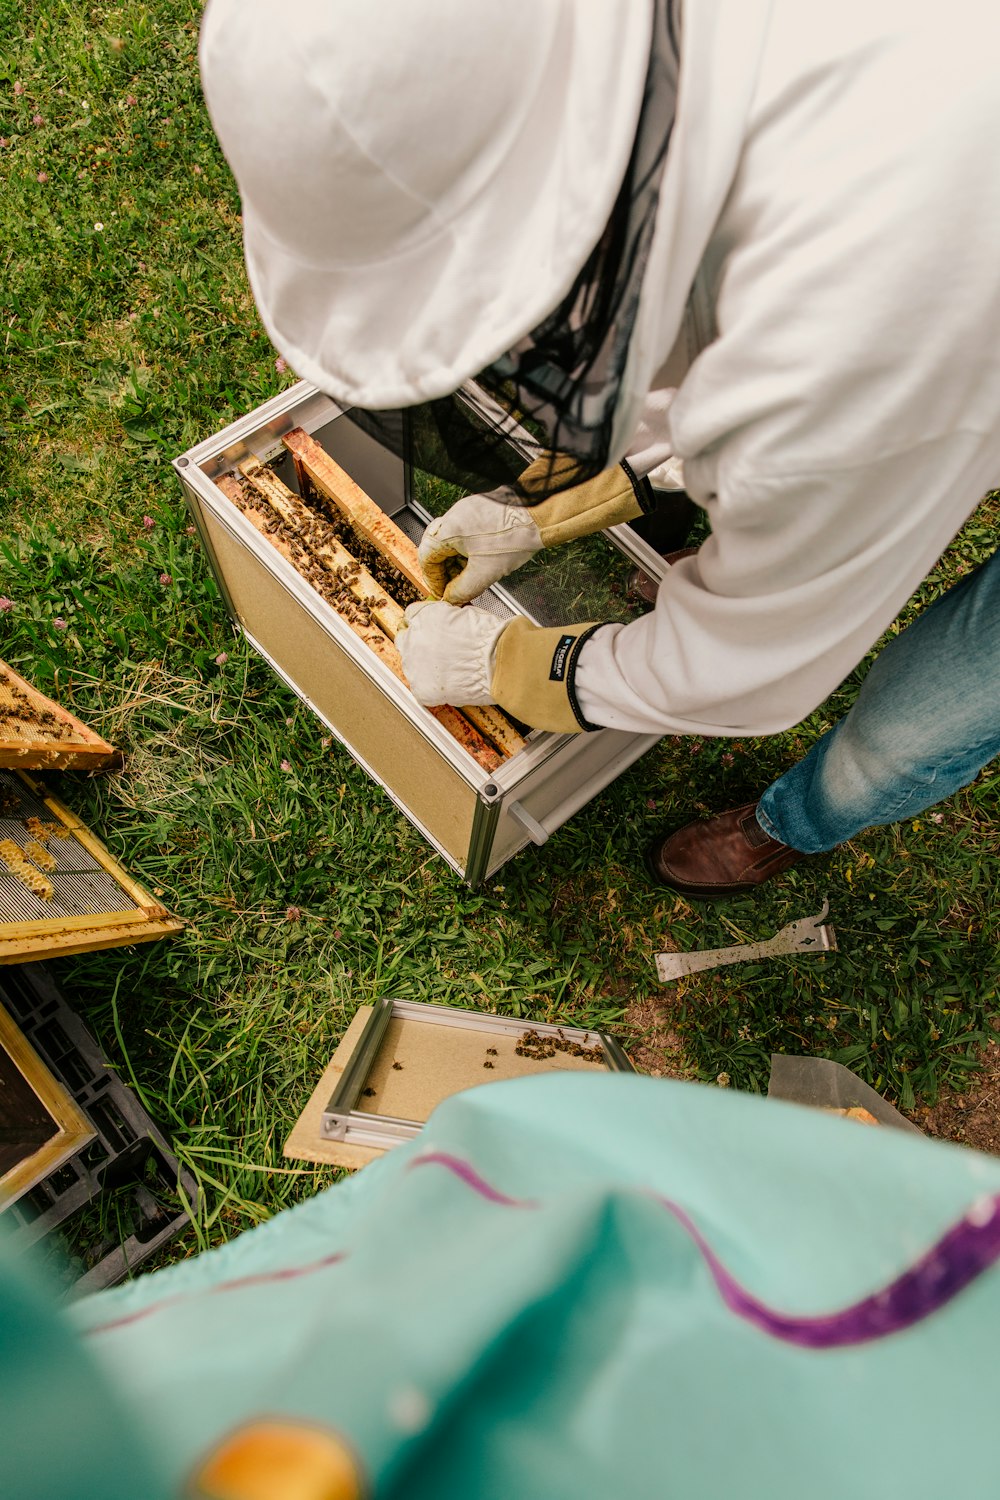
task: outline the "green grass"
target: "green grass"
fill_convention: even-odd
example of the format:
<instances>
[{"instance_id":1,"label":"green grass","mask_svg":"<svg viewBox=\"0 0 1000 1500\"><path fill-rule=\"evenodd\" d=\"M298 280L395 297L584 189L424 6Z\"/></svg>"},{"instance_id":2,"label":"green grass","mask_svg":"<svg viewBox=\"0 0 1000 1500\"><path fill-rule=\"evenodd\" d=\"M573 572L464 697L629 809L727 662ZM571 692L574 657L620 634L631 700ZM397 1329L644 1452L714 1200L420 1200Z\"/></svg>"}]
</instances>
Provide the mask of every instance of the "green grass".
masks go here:
<instances>
[{"instance_id":1,"label":"green grass","mask_svg":"<svg viewBox=\"0 0 1000 1500\"><path fill-rule=\"evenodd\" d=\"M835 1056L906 1107L965 1077L996 1012L998 830L996 769L936 811L904 825L868 833L826 860L803 865L757 897L699 909L647 885L639 856L654 833L762 789L851 704L860 672L797 732L758 742L667 740L548 842L519 856L487 891L470 893L325 731L231 631L167 460L289 383L256 319L241 265L237 198L200 104L194 61L199 7L184 0L92 7L0 3L0 80L5 382L0 417L5 468L0 493L0 593L15 602L0 618L0 654L126 750L126 771L109 777L62 776L56 789L187 924L176 941L61 961L57 975L204 1188L197 1226L171 1253L218 1241L331 1179L283 1161L280 1146L356 1006L384 993L623 1029L631 1006L658 997L666 1024L679 1034L691 1076L763 1090L772 1050ZM659 991L652 960L660 946L703 947L769 936L791 918L816 910L828 894L840 953L730 968ZM978 514L924 586L920 604L995 546L995 503Z\"/></svg>"}]
</instances>

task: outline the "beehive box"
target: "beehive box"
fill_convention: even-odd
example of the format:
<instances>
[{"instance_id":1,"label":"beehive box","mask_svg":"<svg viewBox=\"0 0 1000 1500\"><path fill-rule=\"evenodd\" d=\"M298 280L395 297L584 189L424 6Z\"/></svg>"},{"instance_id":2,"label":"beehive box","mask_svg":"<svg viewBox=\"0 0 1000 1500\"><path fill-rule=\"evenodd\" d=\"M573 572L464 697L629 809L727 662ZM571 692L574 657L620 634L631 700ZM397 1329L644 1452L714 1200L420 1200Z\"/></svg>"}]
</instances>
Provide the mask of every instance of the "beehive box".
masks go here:
<instances>
[{"instance_id":1,"label":"beehive box","mask_svg":"<svg viewBox=\"0 0 1000 1500\"><path fill-rule=\"evenodd\" d=\"M324 394L303 381L176 459L175 467L232 619L283 680L306 702L453 868L474 886L492 875L529 842L540 844L657 741L657 737L606 730L574 736L530 731L520 752L487 770L409 690L297 568L246 517L218 484L253 459L261 460L292 492L299 493L298 478L282 439L298 428L311 435L413 542L418 540L433 511L433 484L414 466L381 447ZM663 561L627 527L620 527L549 555L490 590L477 603L505 619L520 614L546 625L627 616L624 582L634 562L660 577ZM472 385L461 393L473 408L483 409L488 399ZM516 429L509 440L519 447Z\"/></svg>"}]
</instances>

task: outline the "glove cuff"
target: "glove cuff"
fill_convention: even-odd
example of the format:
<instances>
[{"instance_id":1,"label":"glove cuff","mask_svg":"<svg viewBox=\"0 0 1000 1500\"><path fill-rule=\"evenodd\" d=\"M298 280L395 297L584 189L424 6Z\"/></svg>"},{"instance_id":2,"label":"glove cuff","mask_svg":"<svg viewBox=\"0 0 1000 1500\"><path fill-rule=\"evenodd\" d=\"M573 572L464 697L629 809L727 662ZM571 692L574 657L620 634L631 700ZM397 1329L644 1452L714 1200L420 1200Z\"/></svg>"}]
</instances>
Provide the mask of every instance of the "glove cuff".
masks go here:
<instances>
[{"instance_id":1,"label":"glove cuff","mask_svg":"<svg viewBox=\"0 0 1000 1500\"><path fill-rule=\"evenodd\" d=\"M550 547L636 518L650 507L652 497L649 485L637 477L627 463L623 462L580 485L562 491L532 507L530 512L538 529L543 546Z\"/></svg>"},{"instance_id":2,"label":"glove cuff","mask_svg":"<svg viewBox=\"0 0 1000 1500\"><path fill-rule=\"evenodd\" d=\"M558 733L593 731L601 727L586 720L579 708L574 687L575 672L580 653L587 640L601 627L601 623L547 628L540 627L518 617L507 625L498 639L491 686L494 701L518 719L536 728Z\"/></svg>"}]
</instances>

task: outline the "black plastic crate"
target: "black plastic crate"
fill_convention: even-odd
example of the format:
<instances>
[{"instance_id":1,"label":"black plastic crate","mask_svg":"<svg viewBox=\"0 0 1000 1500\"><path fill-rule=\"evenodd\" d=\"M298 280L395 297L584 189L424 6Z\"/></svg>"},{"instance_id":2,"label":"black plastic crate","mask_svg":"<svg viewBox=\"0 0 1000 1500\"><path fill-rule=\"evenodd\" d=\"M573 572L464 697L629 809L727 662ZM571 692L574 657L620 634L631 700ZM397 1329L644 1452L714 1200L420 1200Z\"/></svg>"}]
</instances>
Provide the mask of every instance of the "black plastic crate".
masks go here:
<instances>
[{"instance_id":1,"label":"black plastic crate","mask_svg":"<svg viewBox=\"0 0 1000 1500\"><path fill-rule=\"evenodd\" d=\"M2 1213L0 1219L7 1244L16 1249L35 1244L70 1218L91 1209L97 1225L86 1259L93 1262L72 1285L74 1295L116 1285L187 1226L190 1214L179 1203L197 1204L198 1189L193 1174L180 1166L164 1138L137 1099L112 1070L91 1033L67 1003L43 963L0 967L0 1002L17 1023L25 1037L57 1079L68 1089L97 1132L97 1138ZM117 1231L109 1236L101 1221L114 1217Z\"/></svg>"}]
</instances>

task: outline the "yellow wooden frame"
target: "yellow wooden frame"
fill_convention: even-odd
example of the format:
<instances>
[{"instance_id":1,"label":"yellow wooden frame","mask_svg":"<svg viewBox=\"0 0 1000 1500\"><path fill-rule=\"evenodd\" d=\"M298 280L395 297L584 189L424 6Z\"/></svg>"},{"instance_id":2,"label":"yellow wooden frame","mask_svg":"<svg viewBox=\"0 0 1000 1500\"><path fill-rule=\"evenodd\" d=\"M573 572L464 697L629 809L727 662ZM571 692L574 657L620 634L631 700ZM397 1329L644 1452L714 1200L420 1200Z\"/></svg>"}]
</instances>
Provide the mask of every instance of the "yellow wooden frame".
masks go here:
<instances>
[{"instance_id":1,"label":"yellow wooden frame","mask_svg":"<svg viewBox=\"0 0 1000 1500\"><path fill-rule=\"evenodd\" d=\"M55 1123L54 1134L0 1178L0 1210L7 1207L92 1141L98 1133L63 1085L58 1082L32 1047L9 1014L0 1006L0 1047L5 1051Z\"/></svg>"},{"instance_id":2,"label":"yellow wooden frame","mask_svg":"<svg viewBox=\"0 0 1000 1500\"><path fill-rule=\"evenodd\" d=\"M53 953L75 953L150 940L180 930L183 924L169 916L167 910L127 873L110 852L91 832L81 820L24 771L16 768L13 772L61 825L68 830L135 904L131 909L80 916L0 923L0 965L19 962Z\"/></svg>"}]
</instances>

